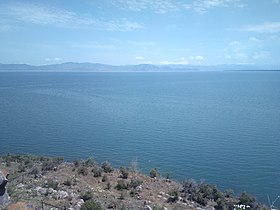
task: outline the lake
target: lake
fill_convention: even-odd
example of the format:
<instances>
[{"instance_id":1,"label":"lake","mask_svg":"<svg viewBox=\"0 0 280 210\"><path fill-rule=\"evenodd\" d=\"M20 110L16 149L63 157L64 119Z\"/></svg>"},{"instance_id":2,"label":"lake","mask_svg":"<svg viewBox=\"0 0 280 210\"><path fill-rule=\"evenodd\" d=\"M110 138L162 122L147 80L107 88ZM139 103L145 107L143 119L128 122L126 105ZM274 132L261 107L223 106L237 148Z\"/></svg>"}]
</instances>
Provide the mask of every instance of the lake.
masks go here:
<instances>
[{"instance_id":1,"label":"lake","mask_svg":"<svg viewBox=\"0 0 280 210\"><path fill-rule=\"evenodd\" d=\"M257 196L258 200L267 203L267 193L273 200L280 192L280 72L189 72L173 73L169 72L147 73L64 73L27 72L23 73L0 73L0 155L8 152L60 156L64 156L68 161L93 156L99 162L107 160L117 167L123 165L129 166L131 162L137 160L140 169L146 173L153 167L157 167L162 174L171 173L171 177L180 180L190 178L216 184L223 189L232 188L237 193L246 191Z\"/></svg>"}]
</instances>

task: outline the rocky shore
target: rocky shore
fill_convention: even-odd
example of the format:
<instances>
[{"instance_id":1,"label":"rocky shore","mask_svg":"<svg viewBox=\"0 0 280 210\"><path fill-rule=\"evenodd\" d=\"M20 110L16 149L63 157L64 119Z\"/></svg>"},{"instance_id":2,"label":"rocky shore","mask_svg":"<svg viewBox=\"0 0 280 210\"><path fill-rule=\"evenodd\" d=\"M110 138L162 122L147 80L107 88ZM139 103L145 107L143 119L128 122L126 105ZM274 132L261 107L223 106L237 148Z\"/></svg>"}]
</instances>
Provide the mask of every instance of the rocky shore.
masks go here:
<instances>
[{"instance_id":1,"label":"rocky shore","mask_svg":"<svg viewBox=\"0 0 280 210\"><path fill-rule=\"evenodd\" d=\"M231 190L222 192L214 185L202 183L198 183L193 180L187 180L181 183L172 180L168 177L163 178L156 169L151 169L150 174L146 175L138 171L136 162L127 167L122 167L115 169L106 161L99 165L92 157L85 160L78 160L71 162L67 162L60 158L26 155L8 154L0 157L0 186L7 177L8 183L3 187L4 192L0 197L0 209L27 209L31 210L40 209L66 209L70 210L109 209L138 209L153 210L188 209L192 210L225 209L269 209L268 207L258 204L255 198L243 192L240 196L235 196Z\"/></svg>"}]
</instances>

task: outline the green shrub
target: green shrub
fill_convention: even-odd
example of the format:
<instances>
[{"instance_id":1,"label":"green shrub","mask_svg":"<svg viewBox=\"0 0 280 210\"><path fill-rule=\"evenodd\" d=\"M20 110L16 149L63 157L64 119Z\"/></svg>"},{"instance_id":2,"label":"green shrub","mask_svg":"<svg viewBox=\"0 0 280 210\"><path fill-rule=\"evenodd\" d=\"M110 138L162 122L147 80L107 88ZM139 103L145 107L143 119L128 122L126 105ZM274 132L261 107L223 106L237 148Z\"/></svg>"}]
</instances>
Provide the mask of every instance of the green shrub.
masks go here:
<instances>
[{"instance_id":1,"label":"green shrub","mask_svg":"<svg viewBox=\"0 0 280 210\"><path fill-rule=\"evenodd\" d=\"M95 166L92 170L94 178L95 177L101 177L102 175L102 169L99 167Z\"/></svg>"},{"instance_id":2,"label":"green shrub","mask_svg":"<svg viewBox=\"0 0 280 210\"><path fill-rule=\"evenodd\" d=\"M82 210L102 210L102 208L100 204L92 199L88 200L84 203L82 204L81 209Z\"/></svg>"},{"instance_id":3,"label":"green shrub","mask_svg":"<svg viewBox=\"0 0 280 210\"><path fill-rule=\"evenodd\" d=\"M130 188L134 188L134 189L143 183L143 181L136 179L131 179L129 186Z\"/></svg>"},{"instance_id":4,"label":"green shrub","mask_svg":"<svg viewBox=\"0 0 280 210\"><path fill-rule=\"evenodd\" d=\"M127 179L129 174L128 168L121 166L120 169L120 177L124 179Z\"/></svg>"},{"instance_id":5,"label":"green shrub","mask_svg":"<svg viewBox=\"0 0 280 210\"><path fill-rule=\"evenodd\" d=\"M133 197L137 194L137 190L134 188L132 188L129 193L131 197Z\"/></svg>"},{"instance_id":6,"label":"green shrub","mask_svg":"<svg viewBox=\"0 0 280 210\"><path fill-rule=\"evenodd\" d=\"M72 179L69 179L69 178L62 183L66 186L72 186L73 182L72 183Z\"/></svg>"},{"instance_id":7,"label":"green shrub","mask_svg":"<svg viewBox=\"0 0 280 210\"><path fill-rule=\"evenodd\" d=\"M152 210L165 210L165 208L164 207L160 207L156 206L152 208L154 209Z\"/></svg>"},{"instance_id":8,"label":"green shrub","mask_svg":"<svg viewBox=\"0 0 280 210\"><path fill-rule=\"evenodd\" d=\"M114 169L113 168L108 161L106 161L102 163L101 167L105 173L109 173L113 172Z\"/></svg>"},{"instance_id":9,"label":"green shrub","mask_svg":"<svg viewBox=\"0 0 280 210\"><path fill-rule=\"evenodd\" d=\"M35 166L30 173L33 175L37 175L41 172L40 171L39 167Z\"/></svg>"},{"instance_id":10,"label":"green shrub","mask_svg":"<svg viewBox=\"0 0 280 210\"><path fill-rule=\"evenodd\" d=\"M119 199L122 200L126 199L125 198L125 196L124 192L121 192Z\"/></svg>"},{"instance_id":11,"label":"green shrub","mask_svg":"<svg viewBox=\"0 0 280 210\"><path fill-rule=\"evenodd\" d=\"M51 188L55 190L58 190L58 185L60 184L56 181L51 179L48 179L45 185L45 187Z\"/></svg>"},{"instance_id":12,"label":"green shrub","mask_svg":"<svg viewBox=\"0 0 280 210\"><path fill-rule=\"evenodd\" d=\"M217 205L215 205L215 209L220 210L226 210L229 208L227 206L224 198L220 198L216 201Z\"/></svg>"},{"instance_id":13,"label":"green shrub","mask_svg":"<svg viewBox=\"0 0 280 210\"><path fill-rule=\"evenodd\" d=\"M233 198L234 196L234 191L232 189L229 189L225 190L224 194L226 198Z\"/></svg>"},{"instance_id":14,"label":"green shrub","mask_svg":"<svg viewBox=\"0 0 280 210\"><path fill-rule=\"evenodd\" d=\"M111 188L111 183L109 182L107 182L105 188L103 189L108 190L112 189Z\"/></svg>"},{"instance_id":15,"label":"green shrub","mask_svg":"<svg viewBox=\"0 0 280 210\"><path fill-rule=\"evenodd\" d=\"M93 157L89 157L85 162L85 166L90 167L92 167L96 165L96 162Z\"/></svg>"},{"instance_id":16,"label":"green shrub","mask_svg":"<svg viewBox=\"0 0 280 210\"><path fill-rule=\"evenodd\" d=\"M252 207L254 206L256 202L256 198L252 196L245 192L241 193L241 194L239 198L239 204L248 205Z\"/></svg>"},{"instance_id":17,"label":"green shrub","mask_svg":"<svg viewBox=\"0 0 280 210\"><path fill-rule=\"evenodd\" d=\"M74 167L78 168L79 167L81 166L81 161L79 160L74 160L73 164L74 162Z\"/></svg>"},{"instance_id":18,"label":"green shrub","mask_svg":"<svg viewBox=\"0 0 280 210\"><path fill-rule=\"evenodd\" d=\"M26 171L26 167L24 163L21 163L18 167L18 172L21 173Z\"/></svg>"},{"instance_id":19,"label":"green shrub","mask_svg":"<svg viewBox=\"0 0 280 210\"><path fill-rule=\"evenodd\" d=\"M170 195L167 201L168 202L169 202L173 203L178 201L179 197L179 191L176 187L175 189L172 189L168 194Z\"/></svg>"},{"instance_id":20,"label":"green shrub","mask_svg":"<svg viewBox=\"0 0 280 210\"><path fill-rule=\"evenodd\" d=\"M78 168L78 174L80 174L84 176L88 175L88 171L87 167L83 166L82 166Z\"/></svg>"},{"instance_id":21,"label":"green shrub","mask_svg":"<svg viewBox=\"0 0 280 210\"><path fill-rule=\"evenodd\" d=\"M155 169L151 169L150 172L150 177L153 178L160 177L160 173L158 172L157 168L153 168Z\"/></svg>"},{"instance_id":22,"label":"green shrub","mask_svg":"<svg viewBox=\"0 0 280 210\"><path fill-rule=\"evenodd\" d=\"M123 180L118 180L116 187L114 187L118 190L121 190L128 189L128 184Z\"/></svg>"},{"instance_id":23,"label":"green shrub","mask_svg":"<svg viewBox=\"0 0 280 210\"><path fill-rule=\"evenodd\" d=\"M42 169L43 171L47 171L54 170L54 169L56 166L56 165L53 161L47 160L48 161L44 161L42 164Z\"/></svg>"},{"instance_id":24,"label":"green shrub","mask_svg":"<svg viewBox=\"0 0 280 210\"><path fill-rule=\"evenodd\" d=\"M80 195L81 196L79 197L85 201L91 200L93 198L93 194L92 191L86 191L86 192Z\"/></svg>"}]
</instances>

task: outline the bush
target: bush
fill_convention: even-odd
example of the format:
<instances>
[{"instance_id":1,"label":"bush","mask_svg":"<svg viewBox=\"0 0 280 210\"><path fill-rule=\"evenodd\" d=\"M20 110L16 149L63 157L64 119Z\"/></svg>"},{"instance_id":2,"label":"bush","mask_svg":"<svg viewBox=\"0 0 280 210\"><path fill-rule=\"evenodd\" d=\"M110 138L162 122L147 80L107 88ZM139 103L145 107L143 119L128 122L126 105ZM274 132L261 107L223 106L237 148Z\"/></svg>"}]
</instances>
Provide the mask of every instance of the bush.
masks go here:
<instances>
[{"instance_id":1,"label":"bush","mask_svg":"<svg viewBox=\"0 0 280 210\"><path fill-rule=\"evenodd\" d=\"M96 165L96 163L93 157L89 157L85 162L85 166L90 167L92 167Z\"/></svg>"},{"instance_id":2,"label":"bush","mask_svg":"<svg viewBox=\"0 0 280 210\"><path fill-rule=\"evenodd\" d=\"M129 186L132 188L134 188L134 189L143 183L143 181L135 179L131 179Z\"/></svg>"},{"instance_id":3,"label":"bush","mask_svg":"<svg viewBox=\"0 0 280 210\"><path fill-rule=\"evenodd\" d=\"M216 201L220 198L224 198L224 196L222 192L218 190L218 189L215 185L207 184L201 184L199 187L199 193L201 193L204 199L205 198L209 200L212 199L215 201Z\"/></svg>"},{"instance_id":4,"label":"bush","mask_svg":"<svg viewBox=\"0 0 280 210\"><path fill-rule=\"evenodd\" d=\"M107 182L105 188L105 190L110 190L111 188L111 183L109 182Z\"/></svg>"},{"instance_id":5,"label":"bush","mask_svg":"<svg viewBox=\"0 0 280 210\"><path fill-rule=\"evenodd\" d=\"M25 164L21 163L18 167L18 172L21 173L26 171L26 167Z\"/></svg>"},{"instance_id":6,"label":"bush","mask_svg":"<svg viewBox=\"0 0 280 210\"><path fill-rule=\"evenodd\" d=\"M108 177L105 173L102 178L102 182L107 182L108 181Z\"/></svg>"},{"instance_id":7,"label":"bush","mask_svg":"<svg viewBox=\"0 0 280 210\"><path fill-rule=\"evenodd\" d=\"M69 179L66 180L62 183L67 186L71 186L72 185L72 181Z\"/></svg>"},{"instance_id":8,"label":"bush","mask_svg":"<svg viewBox=\"0 0 280 210\"><path fill-rule=\"evenodd\" d=\"M92 199L88 200L84 203L82 204L81 209L82 210L102 210L102 208L100 204Z\"/></svg>"},{"instance_id":9,"label":"bush","mask_svg":"<svg viewBox=\"0 0 280 210\"><path fill-rule=\"evenodd\" d=\"M109 173L113 172L114 169L113 168L108 161L106 161L102 163L101 167L105 173Z\"/></svg>"},{"instance_id":10,"label":"bush","mask_svg":"<svg viewBox=\"0 0 280 210\"><path fill-rule=\"evenodd\" d=\"M254 206L256 202L256 198L252 196L245 192L244 192L240 195L239 199L239 203L238 204L248 205L252 207Z\"/></svg>"},{"instance_id":11,"label":"bush","mask_svg":"<svg viewBox=\"0 0 280 210\"><path fill-rule=\"evenodd\" d=\"M30 173L33 175L35 175L35 176L39 174L40 173L40 169L36 166L35 166Z\"/></svg>"},{"instance_id":12,"label":"bush","mask_svg":"<svg viewBox=\"0 0 280 210\"><path fill-rule=\"evenodd\" d=\"M44 161L42 164L42 169L43 171L47 171L54 170L54 169L56 166L56 165L53 161L47 160L48 161Z\"/></svg>"},{"instance_id":13,"label":"bush","mask_svg":"<svg viewBox=\"0 0 280 210\"><path fill-rule=\"evenodd\" d=\"M84 176L88 175L88 171L87 167L83 166L82 166L78 168L78 174L82 174Z\"/></svg>"},{"instance_id":14,"label":"bush","mask_svg":"<svg viewBox=\"0 0 280 210\"><path fill-rule=\"evenodd\" d=\"M215 209L220 210L227 210L228 209L224 198L219 198L217 201L217 205L215 205Z\"/></svg>"},{"instance_id":15,"label":"bush","mask_svg":"<svg viewBox=\"0 0 280 210\"><path fill-rule=\"evenodd\" d=\"M91 200L93 198L93 194L92 191L87 191L81 195L80 194L80 198L84 200L85 201Z\"/></svg>"},{"instance_id":16,"label":"bush","mask_svg":"<svg viewBox=\"0 0 280 210\"><path fill-rule=\"evenodd\" d=\"M55 190L58 190L58 187L59 183L58 182L51 179L48 179L46 185L45 183L45 187L51 188Z\"/></svg>"},{"instance_id":17,"label":"bush","mask_svg":"<svg viewBox=\"0 0 280 210\"><path fill-rule=\"evenodd\" d=\"M234 191L232 189L228 189L224 191L226 192L224 193L226 198L233 198L234 196Z\"/></svg>"},{"instance_id":18,"label":"bush","mask_svg":"<svg viewBox=\"0 0 280 210\"><path fill-rule=\"evenodd\" d=\"M168 194L170 195L167 201L168 202L169 202L173 203L178 201L179 197L179 190L178 189L175 189L171 190Z\"/></svg>"},{"instance_id":19,"label":"bush","mask_svg":"<svg viewBox=\"0 0 280 210\"><path fill-rule=\"evenodd\" d=\"M138 193L136 189L134 188L132 188L129 193L131 197L133 197Z\"/></svg>"},{"instance_id":20,"label":"bush","mask_svg":"<svg viewBox=\"0 0 280 210\"><path fill-rule=\"evenodd\" d=\"M74 160L74 167L78 168L79 167L81 166L81 161L79 160Z\"/></svg>"},{"instance_id":21,"label":"bush","mask_svg":"<svg viewBox=\"0 0 280 210\"><path fill-rule=\"evenodd\" d=\"M92 170L94 177L101 177L102 173L102 169L99 167L94 167Z\"/></svg>"},{"instance_id":22,"label":"bush","mask_svg":"<svg viewBox=\"0 0 280 210\"><path fill-rule=\"evenodd\" d=\"M118 180L116 187L114 187L118 190L121 190L128 189L128 184L123 180Z\"/></svg>"},{"instance_id":23,"label":"bush","mask_svg":"<svg viewBox=\"0 0 280 210\"><path fill-rule=\"evenodd\" d=\"M156 168L152 169L150 171L150 177L153 178L160 177L160 174Z\"/></svg>"},{"instance_id":24,"label":"bush","mask_svg":"<svg viewBox=\"0 0 280 210\"><path fill-rule=\"evenodd\" d=\"M124 179L127 179L129 174L128 170L129 169L122 166L120 168L120 177Z\"/></svg>"},{"instance_id":25,"label":"bush","mask_svg":"<svg viewBox=\"0 0 280 210\"><path fill-rule=\"evenodd\" d=\"M126 199L125 198L125 196L124 192L121 192L119 199L122 200Z\"/></svg>"}]
</instances>

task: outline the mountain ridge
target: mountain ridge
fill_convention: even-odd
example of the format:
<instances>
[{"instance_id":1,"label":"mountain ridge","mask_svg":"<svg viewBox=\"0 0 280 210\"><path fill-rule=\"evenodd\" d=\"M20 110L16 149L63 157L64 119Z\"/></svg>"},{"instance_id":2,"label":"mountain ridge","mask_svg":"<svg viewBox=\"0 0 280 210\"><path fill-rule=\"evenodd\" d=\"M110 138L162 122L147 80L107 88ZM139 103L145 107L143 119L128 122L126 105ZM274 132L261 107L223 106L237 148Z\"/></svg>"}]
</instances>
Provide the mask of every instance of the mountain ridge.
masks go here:
<instances>
[{"instance_id":1,"label":"mountain ridge","mask_svg":"<svg viewBox=\"0 0 280 210\"><path fill-rule=\"evenodd\" d=\"M94 63L86 62L82 63L70 62L66 62L64 63L56 64L40 65L18 64L4 64L0 63L0 72L30 71L34 72L38 71L57 72L110 72L172 72L199 71L239 71L243 70L248 71L280 71L280 65L267 65L245 64L229 64L207 65L190 65L192 64L184 65L179 64L161 65L148 64L126 65L113 65L98 63Z\"/></svg>"}]
</instances>

